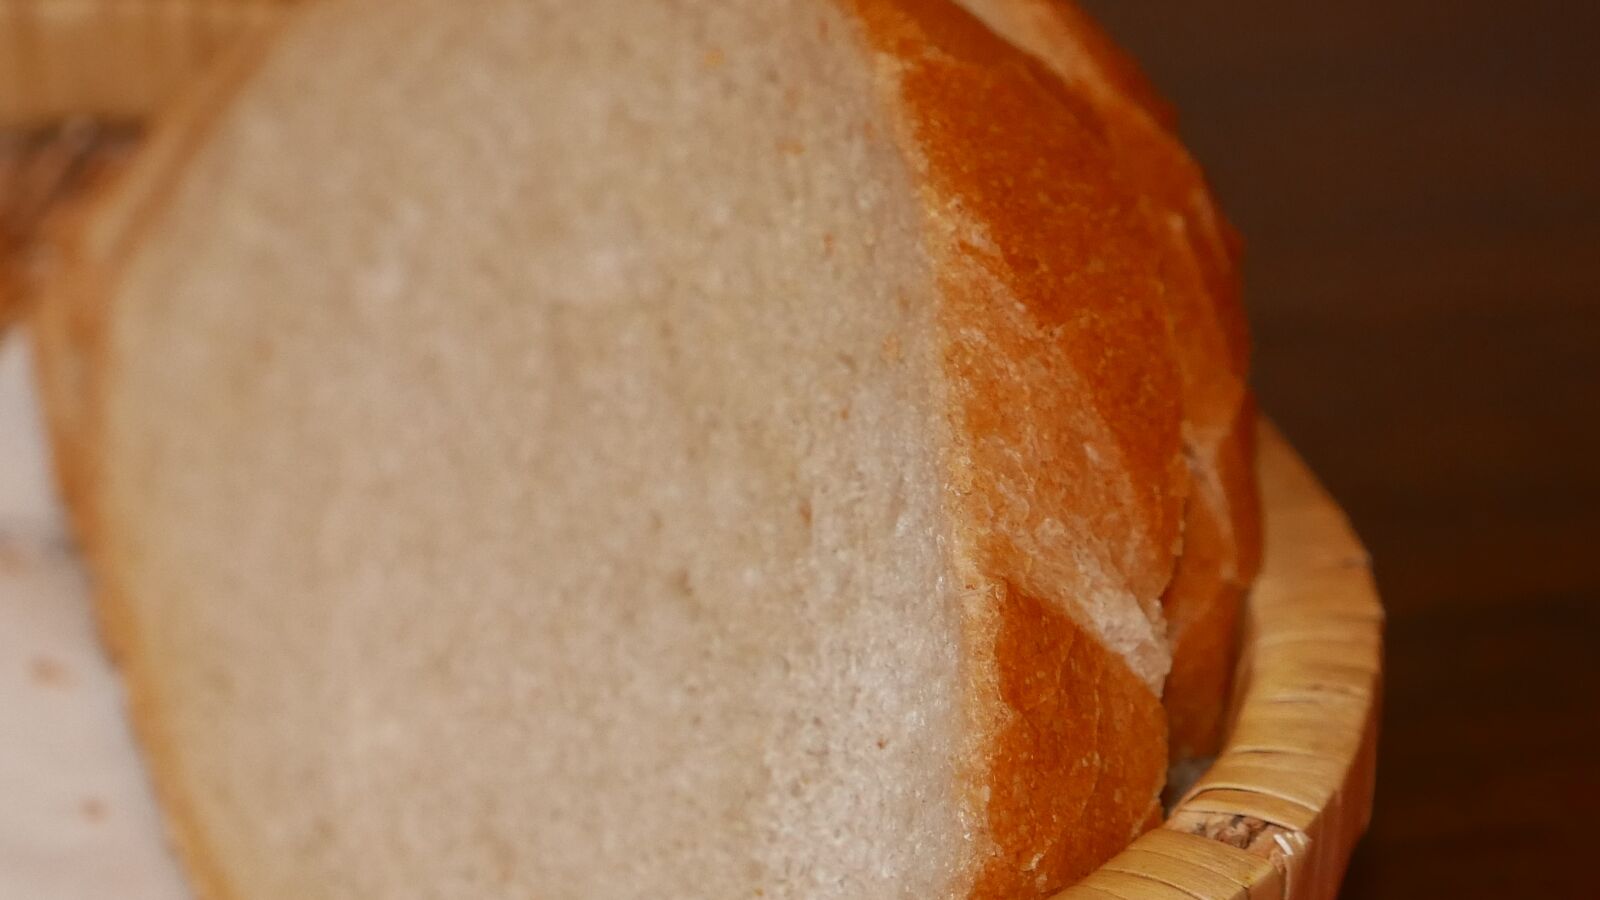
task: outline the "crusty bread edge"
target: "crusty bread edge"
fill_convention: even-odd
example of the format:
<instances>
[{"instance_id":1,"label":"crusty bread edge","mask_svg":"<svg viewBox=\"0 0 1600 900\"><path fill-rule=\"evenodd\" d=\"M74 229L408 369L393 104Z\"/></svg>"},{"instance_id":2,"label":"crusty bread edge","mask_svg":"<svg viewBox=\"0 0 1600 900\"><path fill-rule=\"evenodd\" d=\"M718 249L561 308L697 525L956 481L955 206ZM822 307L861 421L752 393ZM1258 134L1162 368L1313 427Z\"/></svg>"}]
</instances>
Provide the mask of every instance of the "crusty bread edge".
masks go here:
<instances>
[{"instance_id":1,"label":"crusty bread edge","mask_svg":"<svg viewBox=\"0 0 1600 900\"><path fill-rule=\"evenodd\" d=\"M163 816L168 839L187 871L190 887L201 900L235 900L239 895L225 877L177 770L175 746L163 725L150 674L153 663L140 648L131 608L108 560L117 550L92 499L92 486L101 480L100 439L102 385L109 363L103 312L141 234L159 218L178 175L248 75L257 66L279 28L272 22L220 54L212 65L158 115L148 137L125 169L91 188L61 211L49 238L64 262L55 279L41 286L39 299L25 321L33 344L38 385L58 483L72 525L89 566L98 632L124 681L129 712Z\"/></svg>"},{"instance_id":2,"label":"crusty bread edge","mask_svg":"<svg viewBox=\"0 0 1600 900\"><path fill-rule=\"evenodd\" d=\"M1166 769L1166 721L1155 686L1106 637L1103 625L1060 603L1063 584L1040 582L1032 591L1013 581L1015 553L1028 547L990 538L999 529L1029 525L1015 521L964 526L955 543L968 552L973 583L995 587L998 635L973 634L967 656L981 667L992 643L996 671L1013 673L998 686L1003 700L995 715L1011 725L996 731L996 722L974 723L992 736L986 819L999 854L982 863L971 897L1002 897L1028 888L1021 877L1056 888L1114 853L1159 818L1158 796ZM963 240L961 227L976 227L987 241L1017 237L1015 212L997 199L1006 188L983 172L995 135L971 125L983 116L970 100L976 87L1017 116L1015 107L1047 102L1051 113L1065 116L1058 78L957 4L942 0L855 0L845 5L858 15L883 59L895 109L933 214L929 237L946 307L941 319L949 356L945 376L962 384L950 414L1006 408L1007 403L1060 391L1056 373L1079 362L1066 351L1035 351L1034 346L1060 347L1055 337L1034 341L1048 326L1014 317L1007 299L1018 305L1056 295L1049 268L1012 267L984 256L981 242ZM1093 679L1074 687L1117 717L1120 726L1065 742L1023 710L1045 709L1028 693L1068 670ZM1126 420L1148 430L1129 446L1117 446L1124 466L1140 465L1147 481L1186 491L1188 471L1180 454L1178 412L1174 398L1168 427L1159 425L1169 411L1160 407L1116 407L1156 417ZM955 490L986 508L1002 484L994 460L968 447L951 477ZM1113 759L1085 792L1068 763L1079 751L1110 752ZM1068 432L1049 436L1048 429L1027 441L1031 471L1045 472ZM1163 315L1151 305L1143 334L1163 360L1173 361ZM1018 183L1008 189L1026 194L1049 171L1019 158ZM1069 840L1076 849L1064 853L1058 812L1094 819ZM1170 574L1175 555L1158 539L1166 558L1159 578L1145 577L1153 597ZM1080 798L1081 808L1056 811L1040 797ZM987 338L960 348L954 335L980 331ZM1054 408L1027 407L1016 412L1037 418L1061 412ZM1038 228L1075 228L1054 214ZM1128 505L1125 514L1145 516L1152 507ZM1074 665L1054 652L1088 654ZM991 429L998 420L985 413L978 429ZM1039 352L1032 365L1005 366ZM1108 802L1109 784L1127 797ZM1043 737L1043 743L1016 737L1023 733ZM981 85L972 74L989 65ZM1136 451L1148 455L1136 461L1125 458Z\"/></svg>"},{"instance_id":3,"label":"crusty bread edge","mask_svg":"<svg viewBox=\"0 0 1600 900\"><path fill-rule=\"evenodd\" d=\"M1174 760L1216 753L1227 722L1228 687L1235 667L1243 602L1260 562L1261 508L1253 470L1255 405L1246 378L1248 340L1236 291L1238 242L1197 165L1176 135L1173 114L1134 61L1073 0L960 0L1006 23L996 29L1063 77L1079 82L1101 112L1138 125L1142 140L1158 146L1196 180L1194 193L1166 212L1179 214L1188 224L1186 253L1203 283L1212 320L1229 345L1229 357L1212 359L1202 382L1237 378L1237 389L1223 418L1214 420L1207 434L1193 432L1187 437L1195 486L1184 511L1185 531L1196 525L1216 531L1206 551L1223 556L1198 560L1186 548L1180 555L1167 598L1175 670L1162 697L1173 716L1172 745ZM1231 645L1233 652L1209 653ZM1185 420L1192 419L1186 402Z\"/></svg>"}]
</instances>

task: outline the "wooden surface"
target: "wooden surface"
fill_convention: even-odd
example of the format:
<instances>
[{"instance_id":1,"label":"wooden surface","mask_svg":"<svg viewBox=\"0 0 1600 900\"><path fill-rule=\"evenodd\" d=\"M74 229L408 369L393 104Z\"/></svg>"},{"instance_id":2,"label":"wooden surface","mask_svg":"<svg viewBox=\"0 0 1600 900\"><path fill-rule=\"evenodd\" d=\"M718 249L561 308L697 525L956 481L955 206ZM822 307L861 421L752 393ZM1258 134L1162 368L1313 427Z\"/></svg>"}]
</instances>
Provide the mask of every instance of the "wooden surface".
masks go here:
<instances>
[{"instance_id":1,"label":"wooden surface","mask_svg":"<svg viewBox=\"0 0 1600 900\"><path fill-rule=\"evenodd\" d=\"M1057 900L1164 900L1333 900L1352 847L1368 823L1372 793L1383 619L1365 554L1342 513L1274 428L1263 426L1259 443L1266 549L1262 569L1248 603L1235 718L1221 756L1180 801L1165 825L1146 835Z\"/></svg>"},{"instance_id":2,"label":"wooden surface","mask_svg":"<svg viewBox=\"0 0 1600 900\"><path fill-rule=\"evenodd\" d=\"M1528 0L1524 2L1369 0L1335 4L1266 2L1140 3L1093 0L1087 3L1142 60L1180 110L1185 132L1249 243L1247 293L1256 336L1256 381L1264 404L1347 510L1371 552L1390 619L1376 814L1347 879L1345 900L1417 898L1600 897L1592 872L1594 811L1600 804L1600 244L1600 4Z\"/></svg>"}]
</instances>

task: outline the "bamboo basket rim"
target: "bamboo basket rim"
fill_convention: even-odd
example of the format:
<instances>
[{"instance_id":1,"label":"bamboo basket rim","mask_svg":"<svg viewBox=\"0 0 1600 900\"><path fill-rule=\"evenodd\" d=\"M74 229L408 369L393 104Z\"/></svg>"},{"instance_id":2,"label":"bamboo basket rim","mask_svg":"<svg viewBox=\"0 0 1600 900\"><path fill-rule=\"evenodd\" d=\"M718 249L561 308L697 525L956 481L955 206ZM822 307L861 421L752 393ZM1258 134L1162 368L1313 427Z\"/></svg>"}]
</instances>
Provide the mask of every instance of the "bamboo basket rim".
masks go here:
<instances>
[{"instance_id":1,"label":"bamboo basket rim","mask_svg":"<svg viewBox=\"0 0 1600 900\"><path fill-rule=\"evenodd\" d=\"M1367 557L1341 510L1279 432L1264 420L1257 435L1266 549L1261 573L1247 602L1232 721L1225 746L1212 765L1180 799L1163 825L1146 833L1088 877L1051 900L1333 900L1351 851L1369 821L1374 780L1384 617ZM231 41L271 24L291 0L0 0L0 128L28 128L77 115L123 120L140 120ZM162 63L135 70L116 65L80 66L79 60L121 58Z\"/></svg>"}]
</instances>

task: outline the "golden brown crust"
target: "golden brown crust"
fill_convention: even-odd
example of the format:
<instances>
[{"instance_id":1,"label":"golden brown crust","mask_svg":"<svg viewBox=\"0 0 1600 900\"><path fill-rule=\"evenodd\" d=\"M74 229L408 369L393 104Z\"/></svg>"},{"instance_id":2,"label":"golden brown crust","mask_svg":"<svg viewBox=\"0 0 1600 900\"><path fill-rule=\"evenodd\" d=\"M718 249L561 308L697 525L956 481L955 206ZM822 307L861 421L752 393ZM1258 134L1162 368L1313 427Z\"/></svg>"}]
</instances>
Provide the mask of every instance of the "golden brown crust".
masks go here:
<instances>
[{"instance_id":1,"label":"golden brown crust","mask_svg":"<svg viewBox=\"0 0 1600 900\"><path fill-rule=\"evenodd\" d=\"M1195 488L1185 514L1185 544L1179 567L1164 597L1175 663L1165 691L1175 758L1214 753L1219 745L1240 605L1260 557L1259 512L1251 466L1253 408L1246 383L1249 349L1237 271L1238 240L1216 208L1202 173L1172 132L1171 117L1132 62L1073 4L1064 0L961 0L1002 33L1037 56L1093 102L1126 183L1140 195L1161 245L1161 269L1175 354L1182 374L1186 449L1193 467Z\"/></svg>"},{"instance_id":2,"label":"golden brown crust","mask_svg":"<svg viewBox=\"0 0 1600 900\"><path fill-rule=\"evenodd\" d=\"M976 900L1008 900L1034 892L1045 895L1081 878L1122 849L1135 836L1160 822L1158 798L1138 790L1162 779L1168 758L1160 741L1144 739L1165 732L1165 718L1159 701L1116 655L1051 604L1003 583L998 591L1001 623L996 645L1001 699L1015 714L1006 719L992 745L988 822L996 848L981 868L970 896Z\"/></svg>"},{"instance_id":3,"label":"golden brown crust","mask_svg":"<svg viewBox=\"0 0 1600 900\"><path fill-rule=\"evenodd\" d=\"M1235 557L1230 575L1235 583L1244 588L1252 584L1262 565L1264 520L1261 495L1257 474L1257 449L1260 418L1253 394L1247 394L1230 431L1219 445L1216 460L1216 469L1222 497L1226 497Z\"/></svg>"},{"instance_id":4,"label":"golden brown crust","mask_svg":"<svg viewBox=\"0 0 1600 900\"><path fill-rule=\"evenodd\" d=\"M1122 50L1094 19L1068 0L956 0L964 7L995 28L997 16L1020 29L1036 34L1055 32L1046 39L1070 42L1076 49L1073 54L1046 60L1069 85L1084 92L1099 105L1107 96L1134 103L1153 120L1169 131L1173 129L1176 117L1172 108L1154 87L1136 61ZM1038 49L1018 39L1009 29L996 29L1027 52L1039 53Z\"/></svg>"},{"instance_id":5,"label":"golden brown crust","mask_svg":"<svg viewBox=\"0 0 1600 900\"><path fill-rule=\"evenodd\" d=\"M1155 693L1099 633L1068 615L1095 585L1075 565L1060 566L1044 533L1084 522L1087 540L1105 542L1116 582L1135 597L1154 601L1170 578L1189 476L1181 451L1180 385L1159 278L1162 249L1136 196L1124 189L1100 119L1082 96L945 0L860 0L854 4L872 40L891 61L888 70L906 114L912 160L923 165L936 220L930 232L942 284L942 326L955 449L951 464L958 545L973 554L978 580L997 598L993 656L999 685L995 733L983 763L992 851L980 861L973 898L1045 895L1088 873L1144 829L1166 772L1165 722Z\"/></svg>"},{"instance_id":6,"label":"golden brown crust","mask_svg":"<svg viewBox=\"0 0 1600 900\"><path fill-rule=\"evenodd\" d=\"M1196 484L1185 517L1185 543L1177 574L1164 597L1173 642L1174 666L1166 690L1174 758L1210 755L1220 747L1227 695L1236 656L1236 622L1260 556L1259 511L1252 469L1254 408L1245 382L1249 349L1230 234L1214 207L1197 167L1176 141L1144 118L1126 116L1110 128L1131 181L1144 187L1157 215L1173 216L1182 226L1169 229L1164 264L1173 336L1184 379L1186 442ZM1119 121L1112 110L1108 121Z\"/></svg>"},{"instance_id":7,"label":"golden brown crust","mask_svg":"<svg viewBox=\"0 0 1600 900\"><path fill-rule=\"evenodd\" d=\"M1008 543L1035 531L1045 518L1090 515L1098 536L1137 543L1117 562L1136 595L1153 596L1167 582L1187 480L1179 455L1178 380L1169 352L1156 252L1139 211L1111 177L1113 157L1086 105L1052 77L957 8L941 0L857 3L870 30L900 63L899 87L929 184L949 208L945 232L932 238L946 247L947 360L974 444L973 476L995 482L971 486L994 495L995 540ZM1129 499L1096 478L1095 453L1112 452L1134 488ZM1026 486L1030 510L1018 521L1005 521L1004 488ZM1082 438L1098 428L1116 444L1101 451L1084 448ZM1005 558L1029 548L994 548ZM985 280L1002 290L984 292Z\"/></svg>"},{"instance_id":8,"label":"golden brown crust","mask_svg":"<svg viewBox=\"0 0 1600 900\"><path fill-rule=\"evenodd\" d=\"M1174 760L1214 755L1222 745L1239 644L1242 605L1261 563L1261 507L1255 468L1256 408L1248 395L1228 434L1218 443L1212 465L1204 470L1189 511L1184 551L1166 601L1175 638L1173 668L1164 700L1169 716Z\"/></svg>"},{"instance_id":9,"label":"golden brown crust","mask_svg":"<svg viewBox=\"0 0 1600 900\"><path fill-rule=\"evenodd\" d=\"M1172 758L1183 759L1210 755L1220 746L1224 719L1220 712L1226 708L1232 683L1233 665L1218 665L1218 660L1231 661L1236 657L1239 639L1240 607L1245 589L1222 576L1223 566L1230 548L1209 490L1193 502L1186 532L1184 550L1167 595L1171 629L1178 637L1174 642L1172 668L1163 700L1169 719Z\"/></svg>"}]
</instances>

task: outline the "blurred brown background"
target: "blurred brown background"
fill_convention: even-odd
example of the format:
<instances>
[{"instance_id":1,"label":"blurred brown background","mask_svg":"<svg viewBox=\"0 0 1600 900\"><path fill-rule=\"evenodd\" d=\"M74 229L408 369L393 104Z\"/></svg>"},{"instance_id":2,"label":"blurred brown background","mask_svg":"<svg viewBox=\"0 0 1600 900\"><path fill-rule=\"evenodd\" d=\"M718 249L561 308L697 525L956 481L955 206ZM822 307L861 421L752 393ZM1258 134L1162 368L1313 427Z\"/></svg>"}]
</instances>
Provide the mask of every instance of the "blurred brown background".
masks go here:
<instances>
[{"instance_id":1,"label":"blurred brown background","mask_svg":"<svg viewBox=\"0 0 1600 900\"><path fill-rule=\"evenodd\" d=\"M1347 900L1418 898L1600 897L1593 875L1591 821L1600 802L1600 66L1600 3L1409 0L1308 3L1273 2L1085 2L1135 54L1181 113L1184 132L1248 243L1247 296L1256 337L1256 381L1262 402L1340 498L1372 551L1389 613L1387 680L1375 819L1346 880Z\"/></svg>"}]
</instances>

